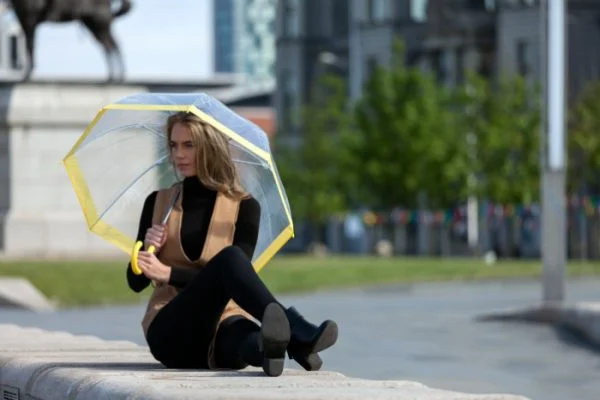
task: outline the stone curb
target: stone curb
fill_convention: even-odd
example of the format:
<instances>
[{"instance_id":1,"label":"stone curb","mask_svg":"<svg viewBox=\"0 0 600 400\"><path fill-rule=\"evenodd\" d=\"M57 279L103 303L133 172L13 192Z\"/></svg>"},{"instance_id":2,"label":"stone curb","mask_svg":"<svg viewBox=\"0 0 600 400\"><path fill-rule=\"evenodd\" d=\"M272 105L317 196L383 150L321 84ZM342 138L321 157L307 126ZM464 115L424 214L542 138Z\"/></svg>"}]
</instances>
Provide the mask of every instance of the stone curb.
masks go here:
<instances>
[{"instance_id":1,"label":"stone curb","mask_svg":"<svg viewBox=\"0 0 600 400\"><path fill-rule=\"evenodd\" d=\"M410 399L443 400L528 400L524 397L499 394L470 394L434 389L416 382L404 381L381 381L350 378L335 372L322 371L309 373L300 370L286 369L282 376L274 378L264 376L261 369L250 368L240 371L169 370L164 368L153 359L146 348L127 341L107 341L91 336L76 336L62 332L49 332L34 328L23 328L13 325L0 325L0 398L13 400L30 399L42 400L129 399L252 399L260 400L277 399Z\"/></svg>"},{"instance_id":2,"label":"stone curb","mask_svg":"<svg viewBox=\"0 0 600 400\"><path fill-rule=\"evenodd\" d=\"M0 276L0 308L16 308L39 312L45 312L54 311L56 307L30 282L27 279L18 277L8 277Z\"/></svg>"},{"instance_id":3,"label":"stone curb","mask_svg":"<svg viewBox=\"0 0 600 400\"><path fill-rule=\"evenodd\" d=\"M478 317L477 320L482 321L518 321L550 324L570 329L579 333L592 345L600 349L600 302L581 302L570 304L552 304L536 306L528 308L507 311L488 314Z\"/></svg>"}]
</instances>

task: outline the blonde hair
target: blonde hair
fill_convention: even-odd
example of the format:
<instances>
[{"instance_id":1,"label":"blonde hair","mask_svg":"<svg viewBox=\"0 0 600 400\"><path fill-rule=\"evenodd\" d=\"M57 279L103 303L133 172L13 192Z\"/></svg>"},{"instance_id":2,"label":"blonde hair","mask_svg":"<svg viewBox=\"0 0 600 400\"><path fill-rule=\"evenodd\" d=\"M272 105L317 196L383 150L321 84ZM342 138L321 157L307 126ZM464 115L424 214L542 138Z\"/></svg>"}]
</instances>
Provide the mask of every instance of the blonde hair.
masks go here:
<instances>
[{"instance_id":1,"label":"blonde hair","mask_svg":"<svg viewBox=\"0 0 600 400\"><path fill-rule=\"evenodd\" d=\"M168 117L166 129L167 135L167 145L170 149L171 134L174 126L178 123L184 125L189 129L196 154L196 176L205 187L225 194L233 198L242 198L248 195L241 185L234 163L231 156L228 141L226 136L194 114L186 112L178 112Z\"/></svg>"}]
</instances>

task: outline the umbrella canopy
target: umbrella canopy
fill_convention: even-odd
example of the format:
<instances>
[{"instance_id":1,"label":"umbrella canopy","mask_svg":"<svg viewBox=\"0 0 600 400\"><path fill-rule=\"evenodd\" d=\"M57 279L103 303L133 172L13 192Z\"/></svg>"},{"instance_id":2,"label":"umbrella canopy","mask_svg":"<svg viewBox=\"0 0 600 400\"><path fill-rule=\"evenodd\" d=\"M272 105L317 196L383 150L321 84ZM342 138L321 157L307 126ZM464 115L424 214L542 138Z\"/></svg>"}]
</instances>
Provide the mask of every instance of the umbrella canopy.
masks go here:
<instances>
[{"instance_id":1,"label":"umbrella canopy","mask_svg":"<svg viewBox=\"0 0 600 400\"><path fill-rule=\"evenodd\" d=\"M180 178L170 159L167 144L166 121L170 114L183 111L193 113L227 137L232 158L235 164L242 185L261 205L261 215L259 235L252 262L256 270L260 270L294 234L290 207L271 152L268 137L258 126L239 115L216 99L204 93L140 93L123 98L102 108L63 160L64 164L90 230L129 254L134 247L141 210L145 199L152 191L169 187L178 182Z\"/></svg>"}]
</instances>

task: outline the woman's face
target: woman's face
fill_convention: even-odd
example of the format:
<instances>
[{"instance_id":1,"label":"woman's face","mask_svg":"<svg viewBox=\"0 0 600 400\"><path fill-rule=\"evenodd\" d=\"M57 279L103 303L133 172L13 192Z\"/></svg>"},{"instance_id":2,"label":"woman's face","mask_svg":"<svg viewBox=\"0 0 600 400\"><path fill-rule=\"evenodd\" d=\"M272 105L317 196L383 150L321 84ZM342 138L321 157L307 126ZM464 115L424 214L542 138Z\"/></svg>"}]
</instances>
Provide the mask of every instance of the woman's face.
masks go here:
<instances>
[{"instance_id":1,"label":"woman's face","mask_svg":"<svg viewBox=\"0 0 600 400\"><path fill-rule=\"evenodd\" d=\"M170 147L172 158L179 173L185 177L196 176L196 154L192 140L191 133L188 127L177 122L173 127L171 133Z\"/></svg>"}]
</instances>

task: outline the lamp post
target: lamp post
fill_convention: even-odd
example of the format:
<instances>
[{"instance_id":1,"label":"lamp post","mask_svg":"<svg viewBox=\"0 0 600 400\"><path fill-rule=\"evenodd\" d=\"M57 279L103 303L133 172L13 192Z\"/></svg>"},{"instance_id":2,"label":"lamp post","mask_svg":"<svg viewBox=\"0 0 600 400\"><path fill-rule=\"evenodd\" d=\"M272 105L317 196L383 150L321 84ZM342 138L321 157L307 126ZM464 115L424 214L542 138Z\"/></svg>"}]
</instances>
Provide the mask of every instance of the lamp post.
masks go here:
<instances>
[{"instance_id":1,"label":"lamp post","mask_svg":"<svg viewBox=\"0 0 600 400\"><path fill-rule=\"evenodd\" d=\"M566 177L565 124L566 60L566 28L565 24L567 9L566 0L543 0L541 4L543 39L544 39L542 65L544 82L542 138L542 176L541 183L542 227L543 299L545 303L555 303L564 301L564 277L567 260L565 191Z\"/></svg>"}]
</instances>

